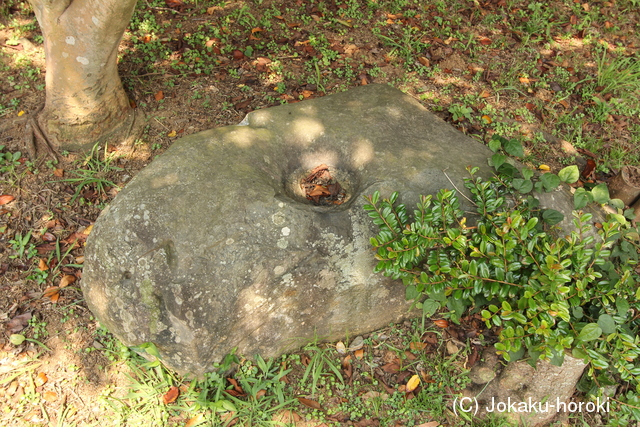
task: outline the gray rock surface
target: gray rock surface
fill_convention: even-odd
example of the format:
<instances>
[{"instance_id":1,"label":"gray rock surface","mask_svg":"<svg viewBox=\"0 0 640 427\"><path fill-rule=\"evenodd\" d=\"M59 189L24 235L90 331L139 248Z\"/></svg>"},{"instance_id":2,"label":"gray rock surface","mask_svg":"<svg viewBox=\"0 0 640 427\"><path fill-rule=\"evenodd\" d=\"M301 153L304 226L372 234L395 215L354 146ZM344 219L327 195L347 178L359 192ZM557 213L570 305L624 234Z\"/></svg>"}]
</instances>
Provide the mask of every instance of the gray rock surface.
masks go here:
<instances>
[{"instance_id":1,"label":"gray rock surface","mask_svg":"<svg viewBox=\"0 0 640 427\"><path fill-rule=\"evenodd\" d=\"M442 188L453 188L443 170L461 190L468 165L486 165L491 152L428 112L412 98L389 86L372 85L331 96L250 113L240 125L213 129L182 138L134 178L101 215L88 239L82 286L89 306L101 323L129 346L153 341L165 363L180 372L201 375L236 347L239 354L272 357L300 347L315 337L333 340L374 330L408 316L404 285L373 273L375 263L369 240L376 230L362 208L363 196L379 189L384 196L400 190L404 202L413 207L420 194L433 194ZM299 181L319 164L327 164L346 192L344 204L314 207L304 196Z\"/></svg>"}]
</instances>

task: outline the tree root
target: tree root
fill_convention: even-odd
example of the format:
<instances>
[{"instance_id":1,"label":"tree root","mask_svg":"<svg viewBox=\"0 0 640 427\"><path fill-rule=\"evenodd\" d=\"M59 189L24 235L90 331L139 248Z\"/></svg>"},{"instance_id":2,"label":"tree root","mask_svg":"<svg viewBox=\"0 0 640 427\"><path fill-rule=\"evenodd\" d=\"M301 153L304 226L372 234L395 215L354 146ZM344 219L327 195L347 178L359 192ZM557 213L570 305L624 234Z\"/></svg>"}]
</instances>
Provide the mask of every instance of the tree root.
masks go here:
<instances>
[{"instance_id":1,"label":"tree root","mask_svg":"<svg viewBox=\"0 0 640 427\"><path fill-rule=\"evenodd\" d=\"M53 160L58 161L58 158L55 150L49 140L45 135L37 121L38 115L42 109L42 106L36 111L27 117L23 116L10 119L0 124L0 132L3 132L15 126L25 123L23 139L23 144L26 152L31 160L35 161L37 157L38 149L39 148L43 149Z\"/></svg>"},{"instance_id":2,"label":"tree root","mask_svg":"<svg viewBox=\"0 0 640 427\"><path fill-rule=\"evenodd\" d=\"M35 161L39 148L43 149L56 163L58 159L56 152L53 148L48 138L47 138L37 122L37 117L42 109L42 107L27 118L27 122L25 126L24 141L25 148L31 159Z\"/></svg>"},{"instance_id":3,"label":"tree root","mask_svg":"<svg viewBox=\"0 0 640 427\"><path fill-rule=\"evenodd\" d=\"M0 134L11 128L24 125L23 140L24 151L32 161L36 161L38 156L45 154L56 162L59 161L57 147L61 146L55 135L48 135L40 124L38 118L42 110L42 106L28 116L15 117L10 119L4 119L0 121ZM142 134L146 121L146 116L143 111L136 109L132 109L129 116L125 120L123 128L119 131L108 133L101 137L104 141L109 140L111 145L115 139L119 142L115 145L126 151L133 151L135 148L135 143L138 137ZM77 147L72 147L71 150Z\"/></svg>"}]
</instances>

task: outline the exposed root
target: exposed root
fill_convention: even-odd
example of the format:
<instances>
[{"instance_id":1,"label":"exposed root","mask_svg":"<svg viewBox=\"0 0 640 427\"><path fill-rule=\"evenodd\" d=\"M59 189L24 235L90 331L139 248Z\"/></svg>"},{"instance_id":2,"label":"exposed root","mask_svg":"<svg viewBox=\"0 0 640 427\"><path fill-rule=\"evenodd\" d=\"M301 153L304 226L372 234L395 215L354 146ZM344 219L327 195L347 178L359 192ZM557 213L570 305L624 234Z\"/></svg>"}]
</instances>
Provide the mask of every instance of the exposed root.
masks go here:
<instances>
[{"instance_id":1,"label":"exposed root","mask_svg":"<svg viewBox=\"0 0 640 427\"><path fill-rule=\"evenodd\" d=\"M9 119L2 119L0 122L0 135L7 130L19 126L24 126L22 142L24 149L30 160L35 161L38 156L45 154L56 162L59 161L58 154L56 147L60 147L61 145L55 135L47 135L40 123L39 118L42 108L41 106L39 109L27 116L16 117ZM110 141L116 140L119 141L117 145L122 149L126 151L133 151L138 137L142 134L146 121L146 117L143 111L137 110L131 110L130 115L126 118L122 129L106 134L101 137ZM83 147L75 147L68 148L74 151Z\"/></svg>"},{"instance_id":2,"label":"exposed root","mask_svg":"<svg viewBox=\"0 0 640 427\"><path fill-rule=\"evenodd\" d=\"M44 150L53 160L58 161L58 157L49 140L41 129L36 119L42 108L41 107L33 114L28 117L25 127L24 142L25 148L31 159L35 161L39 149Z\"/></svg>"},{"instance_id":3,"label":"exposed root","mask_svg":"<svg viewBox=\"0 0 640 427\"><path fill-rule=\"evenodd\" d=\"M28 155L31 160L36 161L38 150L39 148L45 151L53 160L58 161L58 157L49 140L45 135L37 121L37 117L42 109L42 106L36 111L27 117L19 117L8 120L1 124L0 125L0 133L15 126L25 123L24 129L23 144Z\"/></svg>"}]
</instances>

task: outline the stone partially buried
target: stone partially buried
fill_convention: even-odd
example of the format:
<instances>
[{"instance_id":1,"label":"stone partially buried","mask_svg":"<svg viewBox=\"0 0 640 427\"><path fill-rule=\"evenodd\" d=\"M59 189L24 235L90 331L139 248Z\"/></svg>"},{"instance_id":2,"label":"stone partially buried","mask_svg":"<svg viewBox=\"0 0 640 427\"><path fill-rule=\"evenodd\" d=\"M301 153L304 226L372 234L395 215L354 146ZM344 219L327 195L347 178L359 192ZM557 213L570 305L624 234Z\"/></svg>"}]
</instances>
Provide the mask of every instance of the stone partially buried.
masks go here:
<instances>
[{"instance_id":1,"label":"stone partially buried","mask_svg":"<svg viewBox=\"0 0 640 427\"><path fill-rule=\"evenodd\" d=\"M370 85L335 95L250 113L240 125L213 129L182 138L134 178L101 215L88 240L82 286L89 306L102 324L129 346L153 342L165 363L181 373L203 374L235 348L240 355L276 356L298 348L316 337L331 340L372 331L409 316L404 285L372 272L376 262L368 240L376 230L363 209L364 196L378 189L385 196L397 190L411 209L421 194L435 194L440 188L453 188L443 170L461 190L468 165L486 165L490 151L429 113L416 100L386 85Z\"/></svg>"}]
</instances>

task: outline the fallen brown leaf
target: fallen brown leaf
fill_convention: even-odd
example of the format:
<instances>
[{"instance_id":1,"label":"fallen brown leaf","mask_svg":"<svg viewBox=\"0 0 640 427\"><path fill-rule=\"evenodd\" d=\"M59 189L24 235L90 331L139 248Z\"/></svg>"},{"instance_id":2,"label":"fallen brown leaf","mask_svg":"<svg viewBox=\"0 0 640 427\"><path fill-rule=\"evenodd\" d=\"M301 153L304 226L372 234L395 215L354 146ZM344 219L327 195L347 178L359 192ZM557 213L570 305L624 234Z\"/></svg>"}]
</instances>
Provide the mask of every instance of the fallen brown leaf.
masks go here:
<instances>
[{"instance_id":1,"label":"fallen brown leaf","mask_svg":"<svg viewBox=\"0 0 640 427\"><path fill-rule=\"evenodd\" d=\"M304 366L308 366L311 361L311 360L308 355L304 354L301 358L301 362Z\"/></svg>"},{"instance_id":2,"label":"fallen brown leaf","mask_svg":"<svg viewBox=\"0 0 640 427\"><path fill-rule=\"evenodd\" d=\"M75 244L82 243L86 240L87 236L86 234L80 233L72 233L72 234L68 236L68 237L61 241L61 243L68 244Z\"/></svg>"},{"instance_id":3,"label":"fallen brown leaf","mask_svg":"<svg viewBox=\"0 0 640 427\"><path fill-rule=\"evenodd\" d=\"M451 341L447 341L446 344L446 349L449 355L457 354L460 350L460 349L456 344Z\"/></svg>"},{"instance_id":4,"label":"fallen brown leaf","mask_svg":"<svg viewBox=\"0 0 640 427\"><path fill-rule=\"evenodd\" d=\"M53 391L45 391L42 395L43 399L48 402L51 403L56 401L58 397L57 393Z\"/></svg>"},{"instance_id":5,"label":"fallen brown leaf","mask_svg":"<svg viewBox=\"0 0 640 427\"><path fill-rule=\"evenodd\" d=\"M465 368L469 368L473 367L476 363L479 357L479 353L477 348L478 347L474 346L472 347L472 351L469 355L468 354L467 361Z\"/></svg>"},{"instance_id":6,"label":"fallen brown leaf","mask_svg":"<svg viewBox=\"0 0 640 427\"><path fill-rule=\"evenodd\" d=\"M292 423L296 423L302 420L301 416L293 411L289 410L283 410L272 417L272 421L283 424L289 425Z\"/></svg>"},{"instance_id":7,"label":"fallen brown leaf","mask_svg":"<svg viewBox=\"0 0 640 427\"><path fill-rule=\"evenodd\" d=\"M449 322L447 320L443 319L439 319L434 321L434 324L441 328L446 328L449 326Z\"/></svg>"},{"instance_id":8,"label":"fallen brown leaf","mask_svg":"<svg viewBox=\"0 0 640 427\"><path fill-rule=\"evenodd\" d=\"M3 205L8 203L14 200L15 198L14 196L10 195L0 195L0 205Z\"/></svg>"},{"instance_id":9,"label":"fallen brown leaf","mask_svg":"<svg viewBox=\"0 0 640 427\"><path fill-rule=\"evenodd\" d=\"M316 401L302 397L298 397L299 402L304 405L310 408L315 409L322 410L322 408L320 404Z\"/></svg>"},{"instance_id":10,"label":"fallen brown leaf","mask_svg":"<svg viewBox=\"0 0 640 427\"><path fill-rule=\"evenodd\" d=\"M231 426L235 425L238 421L238 417L237 419L236 414L237 413L235 411L227 412L220 416L222 422L226 423L225 426Z\"/></svg>"},{"instance_id":11,"label":"fallen brown leaf","mask_svg":"<svg viewBox=\"0 0 640 427\"><path fill-rule=\"evenodd\" d=\"M177 386L171 386L169 390L163 395L163 402L165 405L168 404L175 402L179 396L180 392Z\"/></svg>"},{"instance_id":12,"label":"fallen brown leaf","mask_svg":"<svg viewBox=\"0 0 640 427\"><path fill-rule=\"evenodd\" d=\"M41 411L38 409L34 409L24 416L24 420L30 423L39 423L42 421L41 418Z\"/></svg>"},{"instance_id":13,"label":"fallen brown leaf","mask_svg":"<svg viewBox=\"0 0 640 427\"><path fill-rule=\"evenodd\" d=\"M319 196L328 196L331 194L327 187L320 185L316 185L313 190L311 190L308 194L308 196L312 197Z\"/></svg>"},{"instance_id":14,"label":"fallen brown leaf","mask_svg":"<svg viewBox=\"0 0 640 427\"><path fill-rule=\"evenodd\" d=\"M12 335L21 331L26 327L27 327L32 316L31 312L26 312L16 316L7 322L7 328Z\"/></svg>"},{"instance_id":15,"label":"fallen brown leaf","mask_svg":"<svg viewBox=\"0 0 640 427\"><path fill-rule=\"evenodd\" d=\"M54 295L58 293L60 288L57 286L51 286L46 289L45 290L42 296L44 298L50 298Z\"/></svg>"},{"instance_id":16,"label":"fallen brown leaf","mask_svg":"<svg viewBox=\"0 0 640 427\"><path fill-rule=\"evenodd\" d=\"M586 179L591 177L592 174L596 168L597 164L596 163L593 159L587 159L586 163L582 172L581 173L582 178Z\"/></svg>"},{"instance_id":17,"label":"fallen brown leaf","mask_svg":"<svg viewBox=\"0 0 640 427\"><path fill-rule=\"evenodd\" d=\"M204 416L203 414L199 414L195 416L191 418L190 418L184 426L185 427L193 427L198 425L204 422L205 420Z\"/></svg>"},{"instance_id":18,"label":"fallen brown leaf","mask_svg":"<svg viewBox=\"0 0 640 427\"><path fill-rule=\"evenodd\" d=\"M52 243L47 243L36 246L36 250L38 254L39 255L43 255L55 249L55 245Z\"/></svg>"},{"instance_id":19,"label":"fallen brown leaf","mask_svg":"<svg viewBox=\"0 0 640 427\"><path fill-rule=\"evenodd\" d=\"M8 388L6 390L6 394L10 395L8 396L13 396L18 390L19 386L19 382L17 380L13 380L15 381L12 381Z\"/></svg>"},{"instance_id":20,"label":"fallen brown leaf","mask_svg":"<svg viewBox=\"0 0 640 427\"><path fill-rule=\"evenodd\" d=\"M406 358L411 361L413 361L417 359L417 356L410 351L406 350L404 353Z\"/></svg>"},{"instance_id":21,"label":"fallen brown leaf","mask_svg":"<svg viewBox=\"0 0 640 427\"><path fill-rule=\"evenodd\" d=\"M400 367L398 363L394 362L390 363L388 363L382 366L381 368L384 372L391 373L396 373L400 371Z\"/></svg>"},{"instance_id":22,"label":"fallen brown leaf","mask_svg":"<svg viewBox=\"0 0 640 427\"><path fill-rule=\"evenodd\" d=\"M155 93L154 97L156 101L159 101L164 99L164 95L162 90L159 90L159 91Z\"/></svg>"},{"instance_id":23,"label":"fallen brown leaf","mask_svg":"<svg viewBox=\"0 0 640 427\"><path fill-rule=\"evenodd\" d=\"M56 241L56 237L53 233L47 232L42 235L42 239L45 241L50 242L54 242Z\"/></svg>"},{"instance_id":24,"label":"fallen brown leaf","mask_svg":"<svg viewBox=\"0 0 640 427\"><path fill-rule=\"evenodd\" d=\"M76 277L72 275L64 275L59 284L59 288L61 288L61 289L75 282L76 281Z\"/></svg>"},{"instance_id":25,"label":"fallen brown leaf","mask_svg":"<svg viewBox=\"0 0 640 427\"><path fill-rule=\"evenodd\" d=\"M250 99L243 101L236 104L234 106L235 109L240 110L244 109L250 105L251 101L251 99Z\"/></svg>"},{"instance_id":26,"label":"fallen brown leaf","mask_svg":"<svg viewBox=\"0 0 640 427\"><path fill-rule=\"evenodd\" d=\"M424 349L426 347L426 343L422 342L411 342L410 345L410 349L419 351Z\"/></svg>"},{"instance_id":27,"label":"fallen brown leaf","mask_svg":"<svg viewBox=\"0 0 640 427\"><path fill-rule=\"evenodd\" d=\"M227 378L228 381L232 384L234 388L229 390L224 390L228 393L236 397L243 396L247 395L246 394L242 388L234 378Z\"/></svg>"},{"instance_id":28,"label":"fallen brown leaf","mask_svg":"<svg viewBox=\"0 0 640 427\"><path fill-rule=\"evenodd\" d=\"M353 366L351 363L351 355L347 355L343 360L342 363L342 367L346 377L350 380L353 374Z\"/></svg>"},{"instance_id":29,"label":"fallen brown leaf","mask_svg":"<svg viewBox=\"0 0 640 427\"><path fill-rule=\"evenodd\" d=\"M378 427L380 424L379 420L375 419L369 419L365 418L352 425L355 427Z\"/></svg>"},{"instance_id":30,"label":"fallen brown leaf","mask_svg":"<svg viewBox=\"0 0 640 427\"><path fill-rule=\"evenodd\" d=\"M242 397L246 395L243 393L238 392L237 390L232 389L228 389L224 391L224 392L232 396L237 397Z\"/></svg>"},{"instance_id":31,"label":"fallen brown leaf","mask_svg":"<svg viewBox=\"0 0 640 427\"><path fill-rule=\"evenodd\" d=\"M232 52L233 59L238 61L241 60L245 59L246 57L243 52L237 49Z\"/></svg>"},{"instance_id":32,"label":"fallen brown leaf","mask_svg":"<svg viewBox=\"0 0 640 427\"><path fill-rule=\"evenodd\" d=\"M178 8L184 6L184 4L182 0L165 0L167 7L172 8Z\"/></svg>"},{"instance_id":33,"label":"fallen brown leaf","mask_svg":"<svg viewBox=\"0 0 640 427\"><path fill-rule=\"evenodd\" d=\"M46 374L44 372L40 372L37 376L34 381L34 385L35 383L36 387L39 387L47 383L48 382L48 378Z\"/></svg>"}]
</instances>

